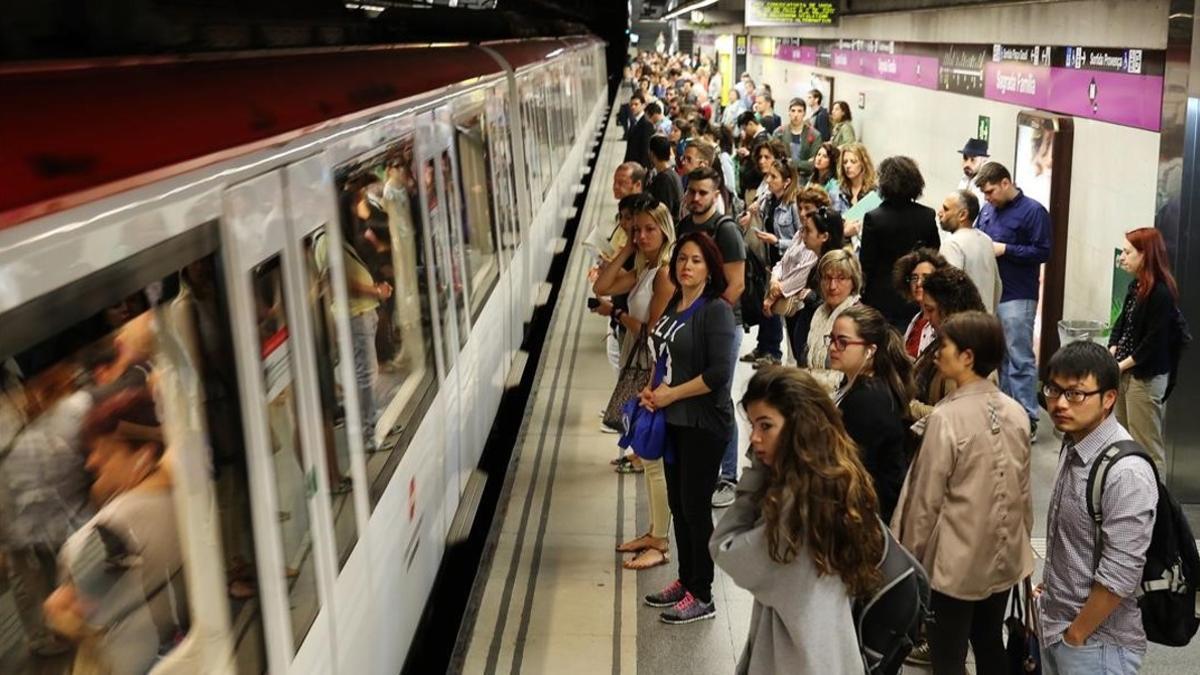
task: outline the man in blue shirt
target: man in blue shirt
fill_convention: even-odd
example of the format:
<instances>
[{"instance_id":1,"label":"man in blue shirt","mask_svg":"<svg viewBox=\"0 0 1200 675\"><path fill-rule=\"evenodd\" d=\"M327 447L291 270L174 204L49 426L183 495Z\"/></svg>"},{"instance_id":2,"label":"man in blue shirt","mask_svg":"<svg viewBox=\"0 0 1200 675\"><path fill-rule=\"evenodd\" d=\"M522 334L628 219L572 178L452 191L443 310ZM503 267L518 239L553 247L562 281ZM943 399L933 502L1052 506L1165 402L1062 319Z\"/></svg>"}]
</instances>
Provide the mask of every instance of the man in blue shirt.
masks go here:
<instances>
[{"instance_id":1,"label":"man in blue shirt","mask_svg":"<svg viewBox=\"0 0 1200 675\"><path fill-rule=\"evenodd\" d=\"M995 311L1003 324L1007 345L1007 354L1000 368L1000 386L1004 392L1022 404L1031 419L1031 438L1036 436L1039 405L1036 396L1037 373L1033 345L1033 332L1040 290L1040 266L1050 258L1052 239L1050 218L1046 209L1015 186L1008 170L998 162L990 162L979 168L975 181L987 203L981 210L976 227L991 237L1003 288L1000 302Z\"/></svg>"}]
</instances>

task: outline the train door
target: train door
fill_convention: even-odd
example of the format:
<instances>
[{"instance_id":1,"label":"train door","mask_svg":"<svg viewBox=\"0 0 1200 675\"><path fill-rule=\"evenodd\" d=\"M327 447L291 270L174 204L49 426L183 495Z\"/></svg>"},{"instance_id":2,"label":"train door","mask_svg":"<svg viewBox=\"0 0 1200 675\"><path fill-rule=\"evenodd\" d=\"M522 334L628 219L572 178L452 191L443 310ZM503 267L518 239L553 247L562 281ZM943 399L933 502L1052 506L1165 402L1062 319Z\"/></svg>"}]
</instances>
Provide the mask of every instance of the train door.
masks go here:
<instances>
[{"instance_id":1,"label":"train door","mask_svg":"<svg viewBox=\"0 0 1200 675\"><path fill-rule=\"evenodd\" d=\"M223 270L230 264L220 228L220 198L215 191L111 223L95 223L7 243L0 256L7 288L0 304L0 442L7 448L0 462L0 508L7 572L0 579L0 673L90 672L225 673L267 673L261 589L270 582L256 578L254 560L265 529L251 527L246 446L242 435L241 391L230 367L234 351Z\"/></svg>"},{"instance_id":2,"label":"train door","mask_svg":"<svg viewBox=\"0 0 1200 675\"><path fill-rule=\"evenodd\" d=\"M444 442L438 459L442 467L441 475L443 491L440 513L441 534L447 531L458 503L458 476L462 468L460 462L464 404L460 350L469 334L469 325L458 315L465 312L464 285L461 266L452 247L451 218L446 185L446 155L450 150L449 110L444 107L419 114L416 121L417 157L421 172L420 191L428 242L434 267L434 296L438 298L441 351Z\"/></svg>"},{"instance_id":3,"label":"train door","mask_svg":"<svg viewBox=\"0 0 1200 675\"><path fill-rule=\"evenodd\" d=\"M271 672L334 672L335 642L331 612L335 549L331 534L327 468L324 460L311 327L307 305L306 266L299 241L288 236L282 171L265 174L227 189L223 197L225 239L231 242L225 276L231 303L231 326L242 400L241 410L249 456L247 462L257 558L259 597L265 617L267 653Z\"/></svg>"},{"instance_id":4,"label":"train door","mask_svg":"<svg viewBox=\"0 0 1200 675\"><path fill-rule=\"evenodd\" d=\"M521 247L520 216L519 202L524 198L518 194L515 157L516 148L512 126L518 122L509 112L514 109L505 83L496 85L487 98L486 115L488 134L488 163L490 176L492 201L499 224L502 249L506 250L509 296L504 304L508 309L508 345L510 350L504 362L511 364L522 343L524 335L524 316L523 303L528 287L527 247Z\"/></svg>"},{"instance_id":5,"label":"train door","mask_svg":"<svg viewBox=\"0 0 1200 675\"><path fill-rule=\"evenodd\" d=\"M467 288L468 312L473 329L466 348L473 355L475 402L465 420L466 440L463 450L460 490L465 488L466 476L477 464L497 409L510 363L508 294L505 257L499 247L503 225L492 194L489 135L491 131L486 123L485 104L489 90L480 88L463 94L455 99L451 130L454 152L448 154L452 164L451 206L460 223L456 230L462 237L461 255Z\"/></svg>"},{"instance_id":6,"label":"train door","mask_svg":"<svg viewBox=\"0 0 1200 675\"><path fill-rule=\"evenodd\" d=\"M339 672L353 673L370 671L371 579L370 555L358 547L361 533L366 531L368 508L368 480L362 455L369 431L363 426L357 387L347 385L356 381L353 357L355 344L348 313L341 311L348 296L344 257L330 253L341 250L342 239L324 155L316 155L284 168L287 219L285 250L300 251L303 259L301 284L305 325L294 328L309 337L313 359L307 359L319 396L304 397L300 407L303 420L316 421L317 432L312 441L316 459L310 472L324 489L316 490L322 507L329 509L329 537L334 556L333 634L337 636L335 658Z\"/></svg>"}]
</instances>

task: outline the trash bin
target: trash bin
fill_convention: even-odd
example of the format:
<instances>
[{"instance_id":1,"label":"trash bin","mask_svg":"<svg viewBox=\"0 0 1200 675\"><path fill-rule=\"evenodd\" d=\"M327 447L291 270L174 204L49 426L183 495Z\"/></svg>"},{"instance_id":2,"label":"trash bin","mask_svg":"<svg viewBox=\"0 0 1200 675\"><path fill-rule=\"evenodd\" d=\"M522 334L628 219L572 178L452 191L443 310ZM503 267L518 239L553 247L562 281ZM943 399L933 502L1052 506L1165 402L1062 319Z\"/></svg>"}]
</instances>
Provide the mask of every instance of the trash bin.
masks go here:
<instances>
[{"instance_id":1,"label":"trash bin","mask_svg":"<svg viewBox=\"0 0 1200 675\"><path fill-rule=\"evenodd\" d=\"M1086 340L1095 341L1102 336L1108 329L1108 324L1102 321L1090 320L1061 320L1058 324L1058 332L1061 346L1073 342Z\"/></svg>"}]
</instances>

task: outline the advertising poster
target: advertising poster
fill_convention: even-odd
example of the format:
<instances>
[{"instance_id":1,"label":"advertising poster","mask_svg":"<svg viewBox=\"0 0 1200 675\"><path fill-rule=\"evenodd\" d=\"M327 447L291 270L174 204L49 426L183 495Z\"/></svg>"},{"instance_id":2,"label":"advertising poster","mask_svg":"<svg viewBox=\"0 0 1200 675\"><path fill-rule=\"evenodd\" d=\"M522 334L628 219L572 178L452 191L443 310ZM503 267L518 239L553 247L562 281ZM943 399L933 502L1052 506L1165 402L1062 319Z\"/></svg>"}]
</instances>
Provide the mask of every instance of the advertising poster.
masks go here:
<instances>
[{"instance_id":1,"label":"advertising poster","mask_svg":"<svg viewBox=\"0 0 1200 675\"><path fill-rule=\"evenodd\" d=\"M938 86L939 90L983 98L985 89L985 65L991 53L990 46L983 45L947 44L942 46L939 55Z\"/></svg>"},{"instance_id":2,"label":"advertising poster","mask_svg":"<svg viewBox=\"0 0 1200 675\"><path fill-rule=\"evenodd\" d=\"M1018 122L1015 158L1013 176L1015 184L1029 197L1035 199L1050 211L1051 195L1051 180L1053 169L1053 155L1055 132L1052 121L1022 116Z\"/></svg>"}]
</instances>

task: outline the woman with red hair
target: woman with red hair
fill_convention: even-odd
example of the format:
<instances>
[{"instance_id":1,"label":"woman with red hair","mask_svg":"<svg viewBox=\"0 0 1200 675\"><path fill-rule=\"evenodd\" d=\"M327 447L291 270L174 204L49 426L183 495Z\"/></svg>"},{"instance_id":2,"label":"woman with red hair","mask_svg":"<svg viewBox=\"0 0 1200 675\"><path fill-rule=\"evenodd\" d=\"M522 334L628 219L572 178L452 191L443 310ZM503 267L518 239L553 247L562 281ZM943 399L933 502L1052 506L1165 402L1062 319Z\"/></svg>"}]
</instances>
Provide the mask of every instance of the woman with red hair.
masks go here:
<instances>
[{"instance_id":1,"label":"woman with red hair","mask_svg":"<svg viewBox=\"0 0 1200 675\"><path fill-rule=\"evenodd\" d=\"M1166 248L1161 234L1151 226L1128 231L1119 259L1120 266L1134 277L1129 286L1121 313L1112 329L1109 341L1109 350L1119 362L1121 373L1119 396L1115 409L1118 420L1161 466L1165 459L1163 432L1164 403L1171 366L1170 334L1177 309L1178 289L1168 266Z\"/></svg>"}]
</instances>

